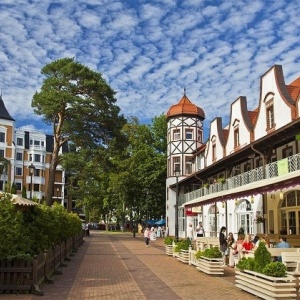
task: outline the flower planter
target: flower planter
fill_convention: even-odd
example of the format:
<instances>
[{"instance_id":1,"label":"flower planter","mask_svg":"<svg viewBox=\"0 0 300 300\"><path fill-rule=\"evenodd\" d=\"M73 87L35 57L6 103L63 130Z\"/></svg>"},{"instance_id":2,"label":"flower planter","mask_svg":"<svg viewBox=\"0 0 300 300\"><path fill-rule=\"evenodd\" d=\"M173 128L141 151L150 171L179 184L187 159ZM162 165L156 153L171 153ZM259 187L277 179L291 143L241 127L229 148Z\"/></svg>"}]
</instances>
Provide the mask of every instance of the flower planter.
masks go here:
<instances>
[{"instance_id":1,"label":"flower planter","mask_svg":"<svg viewBox=\"0 0 300 300\"><path fill-rule=\"evenodd\" d=\"M223 260L222 258L209 258L201 256L201 257L198 261L198 265L196 268L200 271L210 275L224 275L224 271Z\"/></svg>"},{"instance_id":2,"label":"flower planter","mask_svg":"<svg viewBox=\"0 0 300 300\"><path fill-rule=\"evenodd\" d=\"M189 250L180 250L180 253L179 251L177 259L182 262L188 264L189 262Z\"/></svg>"},{"instance_id":3,"label":"flower planter","mask_svg":"<svg viewBox=\"0 0 300 300\"><path fill-rule=\"evenodd\" d=\"M165 245L165 251L167 255L172 256L173 256L173 245Z\"/></svg>"},{"instance_id":4,"label":"flower planter","mask_svg":"<svg viewBox=\"0 0 300 300\"><path fill-rule=\"evenodd\" d=\"M242 271L236 270L235 275L235 285L239 288L260 298L269 300L276 299L286 299L297 298L296 280L294 276L278 277L274 277L268 276L252 271L246 270Z\"/></svg>"}]
</instances>

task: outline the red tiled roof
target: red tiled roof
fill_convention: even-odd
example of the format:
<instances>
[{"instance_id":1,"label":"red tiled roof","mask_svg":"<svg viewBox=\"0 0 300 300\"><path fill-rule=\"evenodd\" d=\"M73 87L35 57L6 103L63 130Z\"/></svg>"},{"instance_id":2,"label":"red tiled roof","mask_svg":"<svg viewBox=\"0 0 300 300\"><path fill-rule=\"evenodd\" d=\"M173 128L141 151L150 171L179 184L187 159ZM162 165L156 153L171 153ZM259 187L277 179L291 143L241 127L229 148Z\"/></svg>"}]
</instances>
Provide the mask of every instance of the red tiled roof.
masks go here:
<instances>
[{"instance_id":1,"label":"red tiled roof","mask_svg":"<svg viewBox=\"0 0 300 300\"><path fill-rule=\"evenodd\" d=\"M188 99L186 95L184 95L178 104L171 106L167 113L167 118L178 115L190 115L199 116L204 119L205 118L205 114L202 108L199 107L195 105Z\"/></svg>"},{"instance_id":2,"label":"red tiled roof","mask_svg":"<svg viewBox=\"0 0 300 300\"><path fill-rule=\"evenodd\" d=\"M286 86L289 94L290 94L291 98L295 101L299 98L300 92L300 77L299 77L290 84Z\"/></svg>"}]
</instances>

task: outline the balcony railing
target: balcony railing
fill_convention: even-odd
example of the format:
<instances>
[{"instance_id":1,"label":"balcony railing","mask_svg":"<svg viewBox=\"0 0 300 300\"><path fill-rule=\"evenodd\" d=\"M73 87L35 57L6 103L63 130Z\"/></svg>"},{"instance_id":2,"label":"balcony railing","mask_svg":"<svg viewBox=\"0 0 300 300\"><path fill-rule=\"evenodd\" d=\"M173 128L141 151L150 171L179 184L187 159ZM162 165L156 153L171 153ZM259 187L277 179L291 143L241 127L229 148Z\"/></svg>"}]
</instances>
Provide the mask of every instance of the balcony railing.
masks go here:
<instances>
[{"instance_id":1,"label":"balcony railing","mask_svg":"<svg viewBox=\"0 0 300 300\"><path fill-rule=\"evenodd\" d=\"M198 198L218 192L231 190L231 189L243 186L251 183L260 181L264 179L268 179L277 177L284 174L289 173L300 170L300 153L289 157L266 165L243 173L226 179L225 182L220 182L212 184L207 187L203 187L199 189L193 191L179 196L179 205L183 205L185 203Z\"/></svg>"}]
</instances>

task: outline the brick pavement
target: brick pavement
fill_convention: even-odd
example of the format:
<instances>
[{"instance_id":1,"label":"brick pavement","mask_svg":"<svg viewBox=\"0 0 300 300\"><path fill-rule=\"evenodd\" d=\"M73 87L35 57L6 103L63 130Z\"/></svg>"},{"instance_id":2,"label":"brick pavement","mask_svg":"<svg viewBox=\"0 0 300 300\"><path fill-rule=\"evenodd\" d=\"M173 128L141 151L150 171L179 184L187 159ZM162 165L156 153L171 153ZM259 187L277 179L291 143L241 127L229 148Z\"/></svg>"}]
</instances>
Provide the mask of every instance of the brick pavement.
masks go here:
<instances>
[{"instance_id":1,"label":"brick pavement","mask_svg":"<svg viewBox=\"0 0 300 300\"><path fill-rule=\"evenodd\" d=\"M80 299L101 300L119 300L126 299L141 300L145 299L154 300L160 299L169 300L184 299L188 300L197 299L219 299L230 298L247 300L257 298L239 290L234 285L234 270L226 267L224 276L214 277L198 271L195 267L184 264L172 257L167 256L164 250L163 239L159 239L147 249L143 241L143 237L138 235L134 238L130 234L96 231L91 231L91 236L85 238L86 242L81 247L65 268L61 268L63 275L53 275L54 284L43 284L39 287L44 291L44 296L26 295L0 295L0 300L13 299L35 300L39 299L44 300L74 300Z\"/></svg>"}]
</instances>

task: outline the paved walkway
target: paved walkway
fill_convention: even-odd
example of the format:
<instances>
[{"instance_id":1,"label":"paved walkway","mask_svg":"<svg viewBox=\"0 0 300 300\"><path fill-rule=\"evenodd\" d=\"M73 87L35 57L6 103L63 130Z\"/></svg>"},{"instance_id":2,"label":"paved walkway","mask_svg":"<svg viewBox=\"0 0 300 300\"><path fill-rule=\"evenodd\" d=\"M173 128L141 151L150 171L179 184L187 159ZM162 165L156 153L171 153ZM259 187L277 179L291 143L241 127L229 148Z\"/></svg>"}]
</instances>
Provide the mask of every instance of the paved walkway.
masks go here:
<instances>
[{"instance_id":1,"label":"paved walkway","mask_svg":"<svg viewBox=\"0 0 300 300\"><path fill-rule=\"evenodd\" d=\"M48 300L75 300L80 299L99 300L118 300L124 299L141 300L145 299L154 300L162 299L167 300L188 299L241 299L245 300L257 298L240 290L234 286L234 270L228 267L225 268L225 275L220 277L213 277L198 271L195 267L184 264L172 257L166 256L162 238L146 248L142 236L134 236L127 234L97 231L91 231L91 236L84 238L86 242L82 245L66 267L61 268L63 275L53 275L54 284L44 284L39 287L44 292L44 296L26 295L0 295L0 299Z\"/></svg>"}]
</instances>

